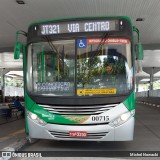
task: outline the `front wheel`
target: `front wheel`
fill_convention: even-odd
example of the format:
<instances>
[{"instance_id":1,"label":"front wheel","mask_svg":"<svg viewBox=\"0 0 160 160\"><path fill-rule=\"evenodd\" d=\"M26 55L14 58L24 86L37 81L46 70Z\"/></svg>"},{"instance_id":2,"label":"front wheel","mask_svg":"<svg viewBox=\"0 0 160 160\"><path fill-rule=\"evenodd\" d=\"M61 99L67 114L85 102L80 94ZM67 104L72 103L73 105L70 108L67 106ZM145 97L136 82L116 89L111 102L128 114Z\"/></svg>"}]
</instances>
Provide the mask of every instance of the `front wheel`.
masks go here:
<instances>
[{"instance_id":1,"label":"front wheel","mask_svg":"<svg viewBox=\"0 0 160 160\"><path fill-rule=\"evenodd\" d=\"M36 142L37 141L39 140L34 138L28 137L28 140L30 144L32 144Z\"/></svg>"}]
</instances>

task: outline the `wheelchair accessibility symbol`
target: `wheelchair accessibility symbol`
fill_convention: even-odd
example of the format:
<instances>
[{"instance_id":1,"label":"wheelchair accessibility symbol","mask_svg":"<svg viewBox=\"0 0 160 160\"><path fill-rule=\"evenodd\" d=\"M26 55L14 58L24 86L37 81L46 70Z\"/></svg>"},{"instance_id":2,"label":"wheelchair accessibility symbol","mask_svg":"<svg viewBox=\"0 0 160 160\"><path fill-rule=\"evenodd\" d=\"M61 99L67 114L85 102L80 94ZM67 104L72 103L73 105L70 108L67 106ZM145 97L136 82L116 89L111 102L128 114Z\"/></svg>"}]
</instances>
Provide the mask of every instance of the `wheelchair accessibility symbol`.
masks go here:
<instances>
[{"instance_id":1,"label":"wheelchair accessibility symbol","mask_svg":"<svg viewBox=\"0 0 160 160\"><path fill-rule=\"evenodd\" d=\"M86 41L87 43L86 39L78 39L77 42L77 48L86 48Z\"/></svg>"}]
</instances>

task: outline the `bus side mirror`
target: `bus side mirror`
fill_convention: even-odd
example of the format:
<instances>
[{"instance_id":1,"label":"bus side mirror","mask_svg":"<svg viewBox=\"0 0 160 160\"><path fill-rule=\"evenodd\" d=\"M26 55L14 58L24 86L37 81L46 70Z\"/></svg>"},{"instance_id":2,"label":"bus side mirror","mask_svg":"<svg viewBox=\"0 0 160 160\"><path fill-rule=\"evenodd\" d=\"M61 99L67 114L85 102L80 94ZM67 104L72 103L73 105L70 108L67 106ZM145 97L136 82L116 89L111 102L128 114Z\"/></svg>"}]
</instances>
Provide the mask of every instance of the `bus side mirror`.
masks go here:
<instances>
[{"instance_id":1,"label":"bus side mirror","mask_svg":"<svg viewBox=\"0 0 160 160\"><path fill-rule=\"evenodd\" d=\"M136 59L139 60L143 60L144 56L143 48L141 43L138 43L136 46Z\"/></svg>"},{"instance_id":2,"label":"bus side mirror","mask_svg":"<svg viewBox=\"0 0 160 160\"><path fill-rule=\"evenodd\" d=\"M138 43L136 46L136 72L138 73L143 71L142 66L142 61L144 57L143 48L141 43Z\"/></svg>"},{"instance_id":3,"label":"bus side mirror","mask_svg":"<svg viewBox=\"0 0 160 160\"><path fill-rule=\"evenodd\" d=\"M21 47L21 43L20 42L16 42L14 49L14 59L19 59L20 55Z\"/></svg>"}]
</instances>

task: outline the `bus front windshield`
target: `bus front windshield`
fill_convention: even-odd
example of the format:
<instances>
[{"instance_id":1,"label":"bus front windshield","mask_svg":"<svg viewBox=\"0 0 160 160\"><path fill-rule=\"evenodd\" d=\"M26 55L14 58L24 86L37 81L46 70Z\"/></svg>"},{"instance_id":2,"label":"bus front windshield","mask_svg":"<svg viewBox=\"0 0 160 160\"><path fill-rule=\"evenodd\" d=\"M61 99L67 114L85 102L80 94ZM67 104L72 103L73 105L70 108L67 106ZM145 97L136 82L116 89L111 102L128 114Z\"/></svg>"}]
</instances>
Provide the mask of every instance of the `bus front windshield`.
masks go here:
<instances>
[{"instance_id":1,"label":"bus front windshield","mask_svg":"<svg viewBox=\"0 0 160 160\"><path fill-rule=\"evenodd\" d=\"M29 92L36 95L53 96L98 96L117 95L126 94L130 92L133 86L133 71L131 51L131 44L128 39L120 38L112 38L103 40L99 38L76 38L78 39L62 40L51 41L43 42L33 43L28 46L27 65L27 87Z\"/></svg>"}]
</instances>

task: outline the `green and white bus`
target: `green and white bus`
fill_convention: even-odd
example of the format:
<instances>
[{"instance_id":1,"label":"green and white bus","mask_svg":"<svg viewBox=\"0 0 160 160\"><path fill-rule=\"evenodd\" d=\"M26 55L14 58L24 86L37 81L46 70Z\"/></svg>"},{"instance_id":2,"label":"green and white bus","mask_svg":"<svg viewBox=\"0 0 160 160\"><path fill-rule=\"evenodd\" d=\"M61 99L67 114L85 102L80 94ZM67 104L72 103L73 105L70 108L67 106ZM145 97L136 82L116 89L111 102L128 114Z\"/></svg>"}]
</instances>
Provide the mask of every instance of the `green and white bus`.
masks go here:
<instances>
[{"instance_id":1,"label":"green and white bus","mask_svg":"<svg viewBox=\"0 0 160 160\"><path fill-rule=\"evenodd\" d=\"M24 68L25 97L26 117L26 133L29 134L30 139L74 140L93 141L128 141L133 140L134 131L135 99L134 93L135 59L135 47L133 35L133 30L137 31L128 17L99 17L79 18L61 19L49 21L43 21L31 24L28 29L28 33L21 31L17 31L17 42L15 46L15 59L19 58L20 50L22 47ZM21 44L18 40L19 33L27 36L27 44ZM138 51L141 48L139 44Z\"/></svg>"}]
</instances>

